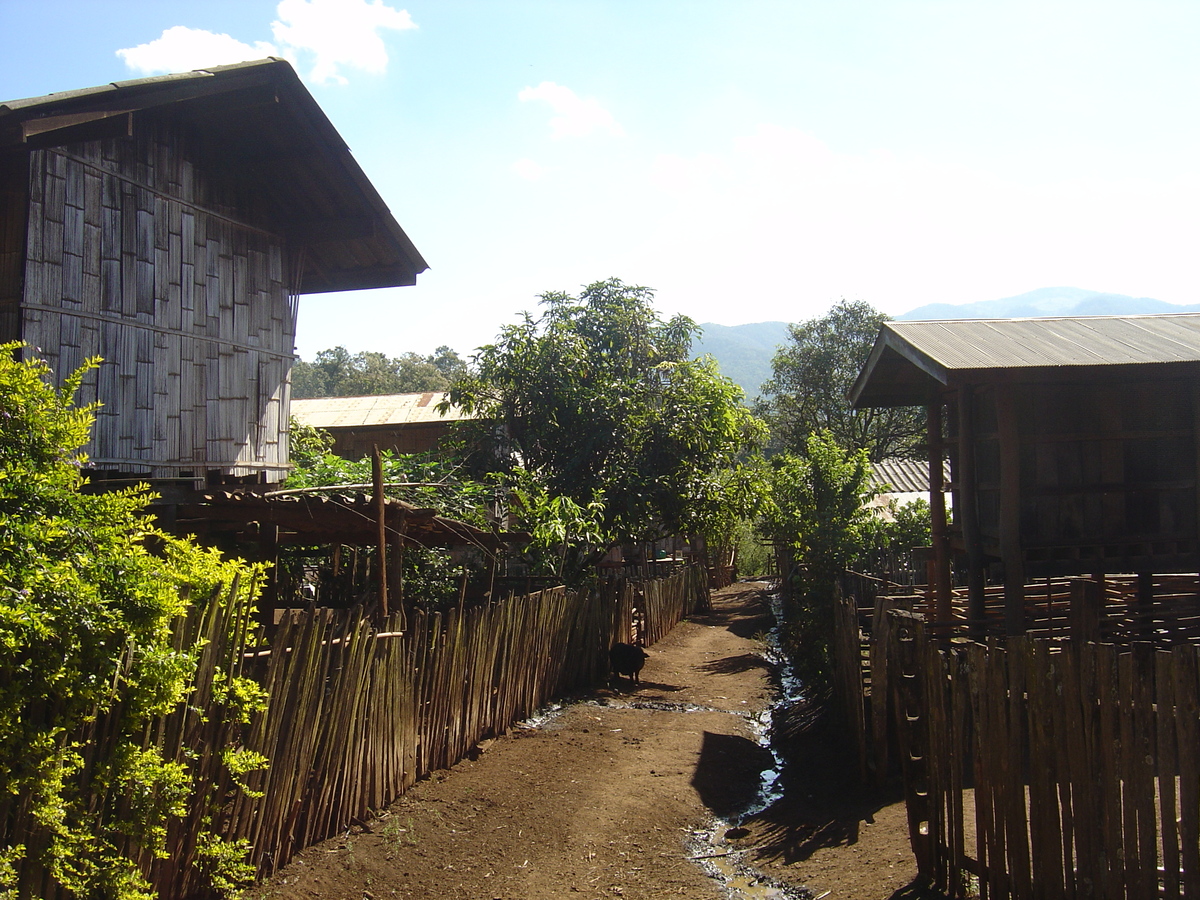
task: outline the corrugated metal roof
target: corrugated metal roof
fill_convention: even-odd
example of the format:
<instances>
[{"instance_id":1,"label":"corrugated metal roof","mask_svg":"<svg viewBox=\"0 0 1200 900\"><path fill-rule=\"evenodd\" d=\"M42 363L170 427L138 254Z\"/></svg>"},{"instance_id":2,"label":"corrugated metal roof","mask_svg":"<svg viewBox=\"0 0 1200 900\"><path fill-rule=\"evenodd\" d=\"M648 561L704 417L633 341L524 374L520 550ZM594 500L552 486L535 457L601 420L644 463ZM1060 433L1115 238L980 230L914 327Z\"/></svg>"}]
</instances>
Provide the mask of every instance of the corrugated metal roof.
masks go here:
<instances>
[{"instance_id":1,"label":"corrugated metal roof","mask_svg":"<svg viewBox=\"0 0 1200 900\"><path fill-rule=\"evenodd\" d=\"M886 485L890 486L890 492L899 493L929 493L929 464L924 460L891 458L872 463L872 480L877 486ZM943 463L944 481L949 481L949 464Z\"/></svg>"},{"instance_id":2,"label":"corrugated metal roof","mask_svg":"<svg viewBox=\"0 0 1200 900\"><path fill-rule=\"evenodd\" d=\"M290 413L302 424L323 429L346 428L458 421L469 417L456 407L452 407L444 417L435 408L448 396L444 391L402 394L355 397L334 397L292 400Z\"/></svg>"},{"instance_id":3,"label":"corrugated metal roof","mask_svg":"<svg viewBox=\"0 0 1200 900\"><path fill-rule=\"evenodd\" d=\"M1200 314L1171 315L890 322L883 326L948 370L991 368L1118 365L1194 361L1200 360Z\"/></svg>"},{"instance_id":4,"label":"corrugated metal roof","mask_svg":"<svg viewBox=\"0 0 1200 900\"><path fill-rule=\"evenodd\" d=\"M1200 314L885 322L849 397L855 407L912 405L925 403L931 388L951 383L956 373L1030 369L1109 368L1116 366L1200 363Z\"/></svg>"}]
</instances>

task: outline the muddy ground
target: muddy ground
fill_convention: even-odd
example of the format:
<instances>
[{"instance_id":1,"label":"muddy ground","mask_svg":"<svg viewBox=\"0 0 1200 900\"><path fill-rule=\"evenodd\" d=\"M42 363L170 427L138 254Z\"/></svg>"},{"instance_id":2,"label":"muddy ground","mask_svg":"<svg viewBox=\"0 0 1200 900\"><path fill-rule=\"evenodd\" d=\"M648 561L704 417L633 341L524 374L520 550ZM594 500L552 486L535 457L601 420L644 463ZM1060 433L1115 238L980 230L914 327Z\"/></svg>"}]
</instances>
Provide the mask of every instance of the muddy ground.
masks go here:
<instances>
[{"instance_id":1,"label":"muddy ground","mask_svg":"<svg viewBox=\"0 0 1200 900\"><path fill-rule=\"evenodd\" d=\"M761 584L738 584L714 594L714 612L683 622L652 649L640 682L601 689L488 744L477 756L421 782L376 819L306 851L253 893L253 898L450 898L534 900L569 897L594 898L849 898L863 900L926 896L912 884L917 873L908 842L903 803L857 790L845 767L846 753L818 732L792 741L794 762L784 772L785 797L744 822L737 817L758 795L762 772L774 766L773 756L760 742L765 713L775 694L771 666L762 658L763 636L772 623Z\"/></svg>"}]
</instances>

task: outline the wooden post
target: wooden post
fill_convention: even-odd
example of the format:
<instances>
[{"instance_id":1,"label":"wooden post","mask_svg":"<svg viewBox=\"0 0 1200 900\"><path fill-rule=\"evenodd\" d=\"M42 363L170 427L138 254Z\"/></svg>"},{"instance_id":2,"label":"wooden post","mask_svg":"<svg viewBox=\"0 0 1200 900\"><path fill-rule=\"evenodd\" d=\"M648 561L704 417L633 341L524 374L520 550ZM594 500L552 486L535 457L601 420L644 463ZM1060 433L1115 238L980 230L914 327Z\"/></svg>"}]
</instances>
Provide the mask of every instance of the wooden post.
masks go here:
<instances>
[{"instance_id":1,"label":"wooden post","mask_svg":"<svg viewBox=\"0 0 1200 900\"><path fill-rule=\"evenodd\" d=\"M996 389L998 439L1000 444L1000 540L1001 556L1004 567L1005 627L1007 635L1025 634L1024 562L1020 537L1020 508L1021 502L1019 430L1012 385L1002 384Z\"/></svg>"},{"instance_id":2,"label":"wooden post","mask_svg":"<svg viewBox=\"0 0 1200 900\"><path fill-rule=\"evenodd\" d=\"M1153 636L1154 629L1153 624L1154 594L1153 573L1141 572L1137 574L1137 622L1135 632L1140 639L1147 639Z\"/></svg>"},{"instance_id":3,"label":"wooden post","mask_svg":"<svg viewBox=\"0 0 1200 900\"><path fill-rule=\"evenodd\" d=\"M398 629L402 631L407 630L407 616L405 604L405 593L403 569L405 552L407 521L407 510L401 506L393 524L393 536L390 561L391 569L388 584L390 595L389 607L394 615L398 613L400 618Z\"/></svg>"},{"instance_id":4,"label":"wooden post","mask_svg":"<svg viewBox=\"0 0 1200 900\"><path fill-rule=\"evenodd\" d=\"M1094 580L1081 578L1071 580L1070 615L1070 630L1071 640L1076 643L1098 642L1100 638L1100 627L1103 598L1101 585Z\"/></svg>"},{"instance_id":5,"label":"wooden post","mask_svg":"<svg viewBox=\"0 0 1200 900\"><path fill-rule=\"evenodd\" d=\"M928 711L922 667L927 664L929 656L923 623L920 616L900 610L891 610L888 629L889 685L892 696L904 781L904 790L910 842L921 875L928 879L933 876L935 850L930 839L930 821L933 813L929 792L930 765L928 731Z\"/></svg>"},{"instance_id":6,"label":"wooden post","mask_svg":"<svg viewBox=\"0 0 1200 900\"><path fill-rule=\"evenodd\" d=\"M386 523L386 500L383 489L382 457L377 443L373 448L372 469L373 489L377 522L378 550L378 574L379 612L381 619L386 619L388 615L387 575L388 561Z\"/></svg>"},{"instance_id":7,"label":"wooden post","mask_svg":"<svg viewBox=\"0 0 1200 900\"><path fill-rule=\"evenodd\" d=\"M981 640L985 633L985 561L978 518L977 491L977 471L975 461L975 414L974 389L972 385L964 385L959 389L958 416L958 445L954 479L957 485L954 507L956 520L960 521L968 560L968 608L969 632L974 639Z\"/></svg>"},{"instance_id":8,"label":"wooden post","mask_svg":"<svg viewBox=\"0 0 1200 900\"><path fill-rule=\"evenodd\" d=\"M279 528L277 524L259 524L259 550L261 559L270 564L266 577L258 612L259 621L266 627L273 627L275 623L275 611L279 604L279 559L278 544Z\"/></svg>"},{"instance_id":9,"label":"wooden post","mask_svg":"<svg viewBox=\"0 0 1200 900\"><path fill-rule=\"evenodd\" d=\"M934 598L936 619L941 623L949 623L953 616L948 525L944 493L944 463L942 431L942 398L939 396L931 400L927 408L927 435L929 447L929 480L934 573L934 581L931 587Z\"/></svg>"}]
</instances>

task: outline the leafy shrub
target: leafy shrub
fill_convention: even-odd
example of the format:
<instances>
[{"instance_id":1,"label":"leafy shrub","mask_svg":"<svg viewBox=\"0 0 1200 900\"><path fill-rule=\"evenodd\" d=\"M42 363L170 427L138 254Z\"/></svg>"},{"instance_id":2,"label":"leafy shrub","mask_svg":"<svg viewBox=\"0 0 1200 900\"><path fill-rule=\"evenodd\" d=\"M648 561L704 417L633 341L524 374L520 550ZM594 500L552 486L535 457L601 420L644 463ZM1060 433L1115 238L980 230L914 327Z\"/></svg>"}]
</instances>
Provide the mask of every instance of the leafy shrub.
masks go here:
<instances>
[{"instance_id":1,"label":"leafy shrub","mask_svg":"<svg viewBox=\"0 0 1200 900\"><path fill-rule=\"evenodd\" d=\"M0 345L0 830L0 896L17 891L21 871L44 872L71 894L86 897L138 898L152 895L138 858L167 856L168 827L204 799L194 766L164 745L153 724L183 705L196 678L200 646L176 646L174 626L189 612L189 600L254 590L258 571L159 532L146 514L151 495L142 487L106 493L86 492L81 447L88 438L94 407L74 407L73 398L90 363L54 388L44 362L16 360L19 344ZM241 685L205 716L242 717L262 701L261 693ZM215 880L234 884L243 860L229 858Z\"/></svg>"}]
</instances>

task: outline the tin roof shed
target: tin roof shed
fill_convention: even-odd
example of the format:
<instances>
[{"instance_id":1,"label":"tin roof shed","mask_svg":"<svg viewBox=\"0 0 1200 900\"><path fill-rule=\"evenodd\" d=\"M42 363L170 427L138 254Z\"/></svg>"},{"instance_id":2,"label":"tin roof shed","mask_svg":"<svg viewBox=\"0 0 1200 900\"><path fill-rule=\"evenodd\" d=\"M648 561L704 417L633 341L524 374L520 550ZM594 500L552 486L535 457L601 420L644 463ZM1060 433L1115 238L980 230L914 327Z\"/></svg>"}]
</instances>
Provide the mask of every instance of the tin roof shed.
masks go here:
<instances>
[{"instance_id":1,"label":"tin roof shed","mask_svg":"<svg viewBox=\"0 0 1200 900\"><path fill-rule=\"evenodd\" d=\"M939 615L948 618L951 560L956 555L966 558L972 621L982 621L985 575L1004 579L1008 632L1024 631L1024 584L1027 577L1136 573L1147 586L1155 574L1200 571L1200 314L885 323L851 392L855 407L922 405L927 408L932 491L940 489L940 459L950 457L955 522L932 510Z\"/></svg>"},{"instance_id":2,"label":"tin roof shed","mask_svg":"<svg viewBox=\"0 0 1200 900\"><path fill-rule=\"evenodd\" d=\"M292 415L299 423L328 431L334 437L333 452L346 458L357 459L369 455L375 446L398 453L415 453L433 450L448 433L454 423L471 417L457 407L450 407L444 416L438 409L438 405L449 396L444 392L420 392L400 394L353 397L333 397L292 400Z\"/></svg>"}]
</instances>

